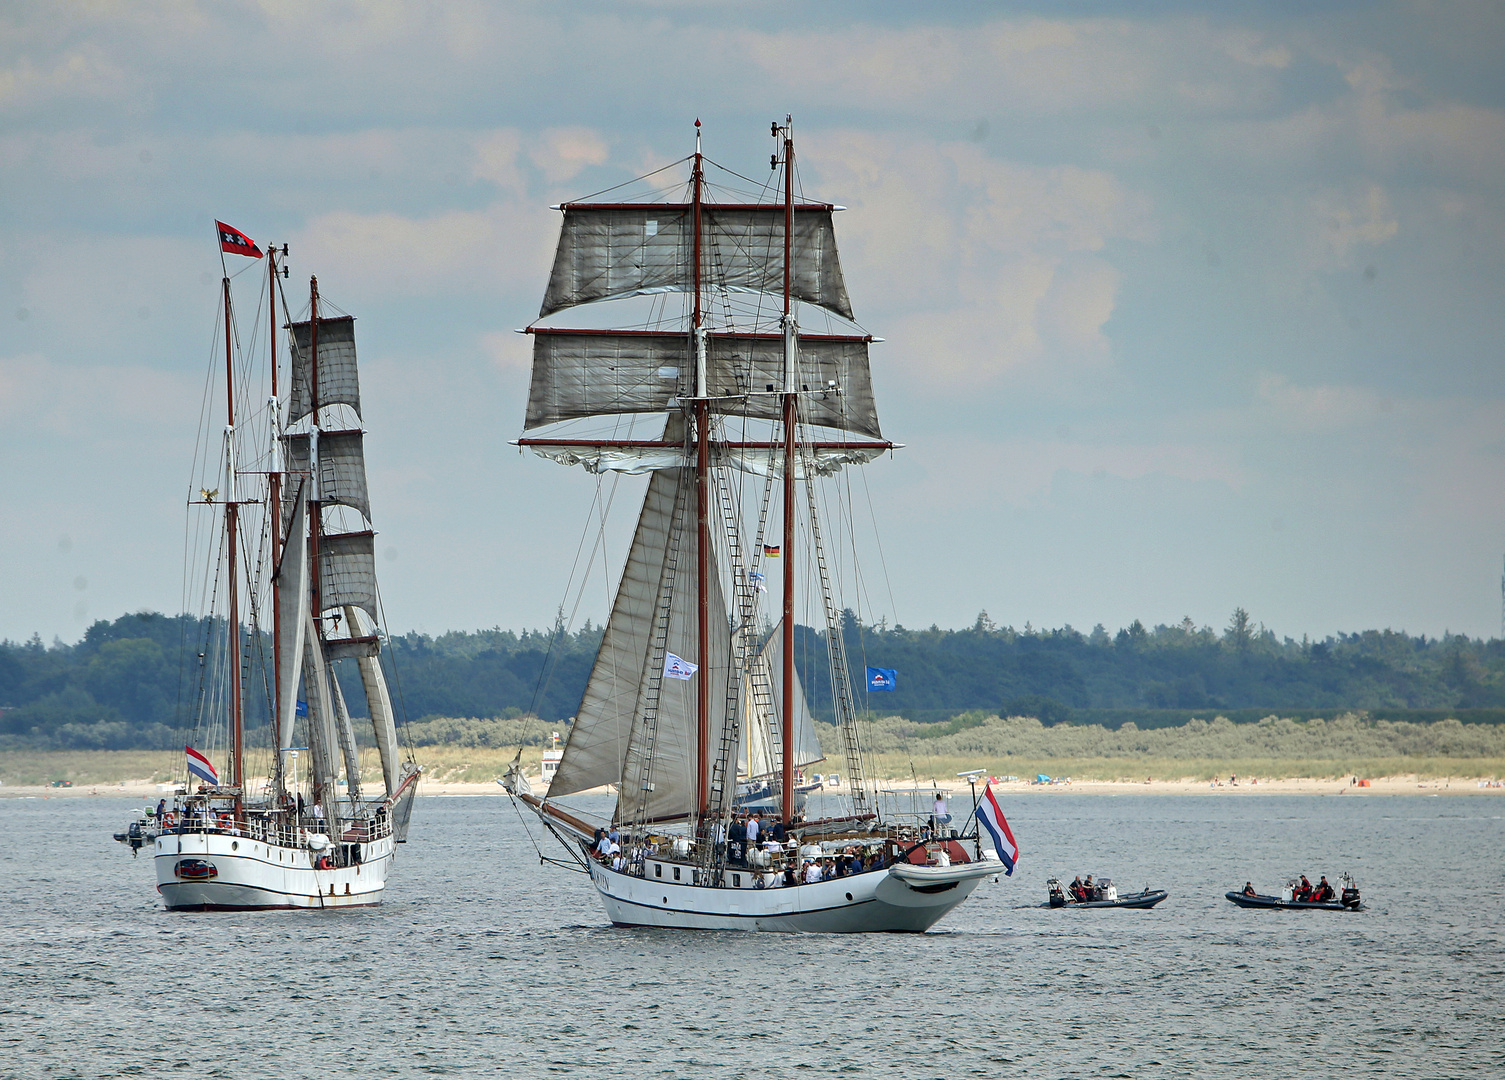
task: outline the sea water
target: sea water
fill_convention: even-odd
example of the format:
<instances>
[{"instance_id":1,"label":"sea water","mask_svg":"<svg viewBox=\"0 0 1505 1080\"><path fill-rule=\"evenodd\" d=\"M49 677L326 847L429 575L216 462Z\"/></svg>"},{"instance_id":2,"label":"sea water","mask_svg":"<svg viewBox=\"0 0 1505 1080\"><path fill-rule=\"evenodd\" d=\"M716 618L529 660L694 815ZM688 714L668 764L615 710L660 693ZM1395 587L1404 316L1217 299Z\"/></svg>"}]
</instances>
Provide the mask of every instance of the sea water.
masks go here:
<instances>
[{"instance_id":1,"label":"sea water","mask_svg":"<svg viewBox=\"0 0 1505 1080\"><path fill-rule=\"evenodd\" d=\"M1505 935L1501 862L1505 800L1494 797L1326 797L1244 794L1109 796L1053 793L1001 796L1023 853L1015 875L987 884L928 935L821 936L612 929L587 878L539 859L566 855L502 798L420 798L381 907L337 912L165 913L157 902L152 866L109 838L125 822L126 803L114 797L0 801L0 1075L20 1077L614 1077L970 1077L1316 1075L1505 1076ZM1367 909L1358 913L1245 911L1223 899L1247 880L1273 893L1292 875L1347 872L1360 880ZM1122 894L1150 885L1170 892L1154 911L1046 909L1045 880L1089 873L1113 878Z\"/></svg>"}]
</instances>

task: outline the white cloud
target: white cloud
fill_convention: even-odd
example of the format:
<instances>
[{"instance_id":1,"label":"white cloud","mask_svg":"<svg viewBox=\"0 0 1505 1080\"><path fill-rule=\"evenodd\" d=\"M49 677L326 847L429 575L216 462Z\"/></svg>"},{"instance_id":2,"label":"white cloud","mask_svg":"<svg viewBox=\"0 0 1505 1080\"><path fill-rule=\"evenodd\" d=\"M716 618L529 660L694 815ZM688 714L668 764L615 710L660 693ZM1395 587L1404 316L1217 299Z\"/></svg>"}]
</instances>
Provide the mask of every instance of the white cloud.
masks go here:
<instances>
[{"instance_id":1,"label":"white cloud","mask_svg":"<svg viewBox=\"0 0 1505 1080\"><path fill-rule=\"evenodd\" d=\"M336 211L313 218L298 239L299 250L306 254L306 263L344 284L343 289L361 292L369 298L434 294L446 290L480 293L535 286L545 277L556 223L534 205L504 200L478 210L449 210L426 216L412 216L391 212L364 213Z\"/></svg>"},{"instance_id":2,"label":"white cloud","mask_svg":"<svg viewBox=\"0 0 1505 1080\"><path fill-rule=\"evenodd\" d=\"M1286 426L1317 432L1331 432L1393 414L1396 408L1394 400L1366 387L1350 385L1327 385L1297 386L1281 374L1263 373L1259 378L1256 399L1256 421L1271 419Z\"/></svg>"},{"instance_id":3,"label":"white cloud","mask_svg":"<svg viewBox=\"0 0 1505 1080\"><path fill-rule=\"evenodd\" d=\"M923 385L980 384L1006 371L1045 361L1067 365L1103 363L1110 356L1103 328L1113 312L1121 274L1101 253L1113 240L1149 238L1155 234L1147 205L1109 173L1072 167L1038 167L992 159L973 144L880 138L852 131L816 135L814 156L822 194L834 193L853 210L837 219L845 263L859 311L878 311L874 329L893 340L913 361L898 365Z\"/></svg>"},{"instance_id":4,"label":"white cloud","mask_svg":"<svg viewBox=\"0 0 1505 1080\"><path fill-rule=\"evenodd\" d=\"M1313 222L1313 261L1319 268L1332 268L1351 265L1354 256L1365 254L1395 237L1400 228L1385 191L1378 185L1372 184L1362 191L1347 195L1336 192L1327 192L1313 198L1310 211Z\"/></svg>"},{"instance_id":5,"label":"white cloud","mask_svg":"<svg viewBox=\"0 0 1505 1080\"><path fill-rule=\"evenodd\" d=\"M530 151L530 158L542 171L546 180L552 184L571 179L587 166L601 165L607 160L608 148L606 140L595 130L583 127L546 129Z\"/></svg>"}]
</instances>

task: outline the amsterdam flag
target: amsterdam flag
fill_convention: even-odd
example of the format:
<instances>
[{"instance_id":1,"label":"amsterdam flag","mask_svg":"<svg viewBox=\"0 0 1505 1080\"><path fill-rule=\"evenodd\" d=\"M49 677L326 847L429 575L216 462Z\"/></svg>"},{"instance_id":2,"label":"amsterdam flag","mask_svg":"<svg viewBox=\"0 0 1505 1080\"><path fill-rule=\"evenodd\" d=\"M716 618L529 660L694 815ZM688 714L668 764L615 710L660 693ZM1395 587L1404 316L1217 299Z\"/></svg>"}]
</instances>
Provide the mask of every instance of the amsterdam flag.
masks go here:
<instances>
[{"instance_id":1,"label":"amsterdam flag","mask_svg":"<svg viewBox=\"0 0 1505 1080\"><path fill-rule=\"evenodd\" d=\"M261 258L263 253L248 236L236 229L216 220L217 231L220 239L222 252L254 258Z\"/></svg>"}]
</instances>

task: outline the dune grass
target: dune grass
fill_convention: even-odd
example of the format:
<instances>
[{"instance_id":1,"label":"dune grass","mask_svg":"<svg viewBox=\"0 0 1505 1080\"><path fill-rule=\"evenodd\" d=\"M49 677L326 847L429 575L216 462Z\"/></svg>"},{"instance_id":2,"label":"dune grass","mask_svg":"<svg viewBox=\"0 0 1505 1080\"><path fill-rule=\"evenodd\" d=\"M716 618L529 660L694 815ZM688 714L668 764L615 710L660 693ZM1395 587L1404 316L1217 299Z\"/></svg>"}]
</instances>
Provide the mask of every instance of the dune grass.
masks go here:
<instances>
[{"instance_id":1,"label":"dune grass","mask_svg":"<svg viewBox=\"0 0 1505 1080\"><path fill-rule=\"evenodd\" d=\"M865 744L870 750L865 767L870 778L954 782L958 772L980 768L992 775L1031 778L1037 774L1095 780L1207 780L1234 774L1262 779L1415 776L1427 779L1505 776L1505 725L1461 724L1456 719L1423 724L1369 720L1360 713L1325 721L1270 718L1251 724L1235 724L1223 718L1143 731L1128 723L1116 730L1093 725L1044 725L1032 718L977 715L946 726L916 724L896 716L862 723ZM536 775L548 725L528 719L456 722L470 745L420 744L414 750L429 783L489 783L502 776L518 748L504 737L523 742L523 763ZM116 784L122 781L166 782L182 767L182 752L112 751L61 751L0 753L0 779L6 786L41 785L66 778L76 786ZM821 740L832 756L812 771L847 772L838 749L843 743L834 729L821 724ZM380 779L374 751L362 753L363 777L368 784Z\"/></svg>"}]
</instances>

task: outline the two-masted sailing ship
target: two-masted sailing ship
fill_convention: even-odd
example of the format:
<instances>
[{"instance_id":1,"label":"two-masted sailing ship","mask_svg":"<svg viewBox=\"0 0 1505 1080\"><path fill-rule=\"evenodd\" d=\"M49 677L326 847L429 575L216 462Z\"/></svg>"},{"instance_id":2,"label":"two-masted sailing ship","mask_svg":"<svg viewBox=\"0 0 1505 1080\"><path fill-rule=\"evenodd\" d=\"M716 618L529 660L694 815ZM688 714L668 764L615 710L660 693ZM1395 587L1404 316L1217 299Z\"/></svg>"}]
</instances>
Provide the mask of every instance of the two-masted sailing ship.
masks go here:
<instances>
[{"instance_id":1,"label":"two-masted sailing ship","mask_svg":"<svg viewBox=\"0 0 1505 1080\"><path fill-rule=\"evenodd\" d=\"M404 840L420 770L400 746L384 667L353 317L323 312L316 279L311 279L308 318L279 327L277 313L287 247L262 252L243 233L217 222L222 252L265 260L268 396L256 401L255 368L239 348L229 271L222 277L224 424L217 451L198 454L202 475L189 511L198 515L204 566L190 569L189 579L205 582L185 770L174 794L131 825L122 838L152 852L161 900L170 911L348 907L380 903L396 845ZM382 779L378 791L363 785L360 745L339 675L362 689ZM266 718L256 749L247 745L247 715ZM284 359L276 349L282 330L287 332Z\"/></svg>"},{"instance_id":2,"label":"two-masted sailing ship","mask_svg":"<svg viewBox=\"0 0 1505 1080\"><path fill-rule=\"evenodd\" d=\"M561 236L533 340L533 363L523 445L544 457L597 472L649 473L647 490L596 660L563 753L546 792L536 796L516 763L504 782L588 872L614 925L841 932L927 930L1002 867L938 823L886 821L866 780L841 619L819 513L818 482L891 449L880 430L869 370L869 335L857 329L834 242L833 206L796 196L792 124L775 125L771 181L751 198L708 181L698 122L688 181L677 201L587 200L562 204ZM796 584L811 581L808 605L823 623L834 715L843 742L848 780L841 813L812 821L799 811L799 769L822 756L796 670ZM739 761L749 783L763 775L777 809L749 827L736 807ZM565 799L606 785L618 792L610 820L598 820ZM778 566L783 591L777 609L765 611L766 577ZM550 317L576 307L598 325L565 326ZM805 314L827 322L820 333L801 328ZM628 325L602 328L612 310ZM648 438L632 437L645 416Z\"/></svg>"}]
</instances>

